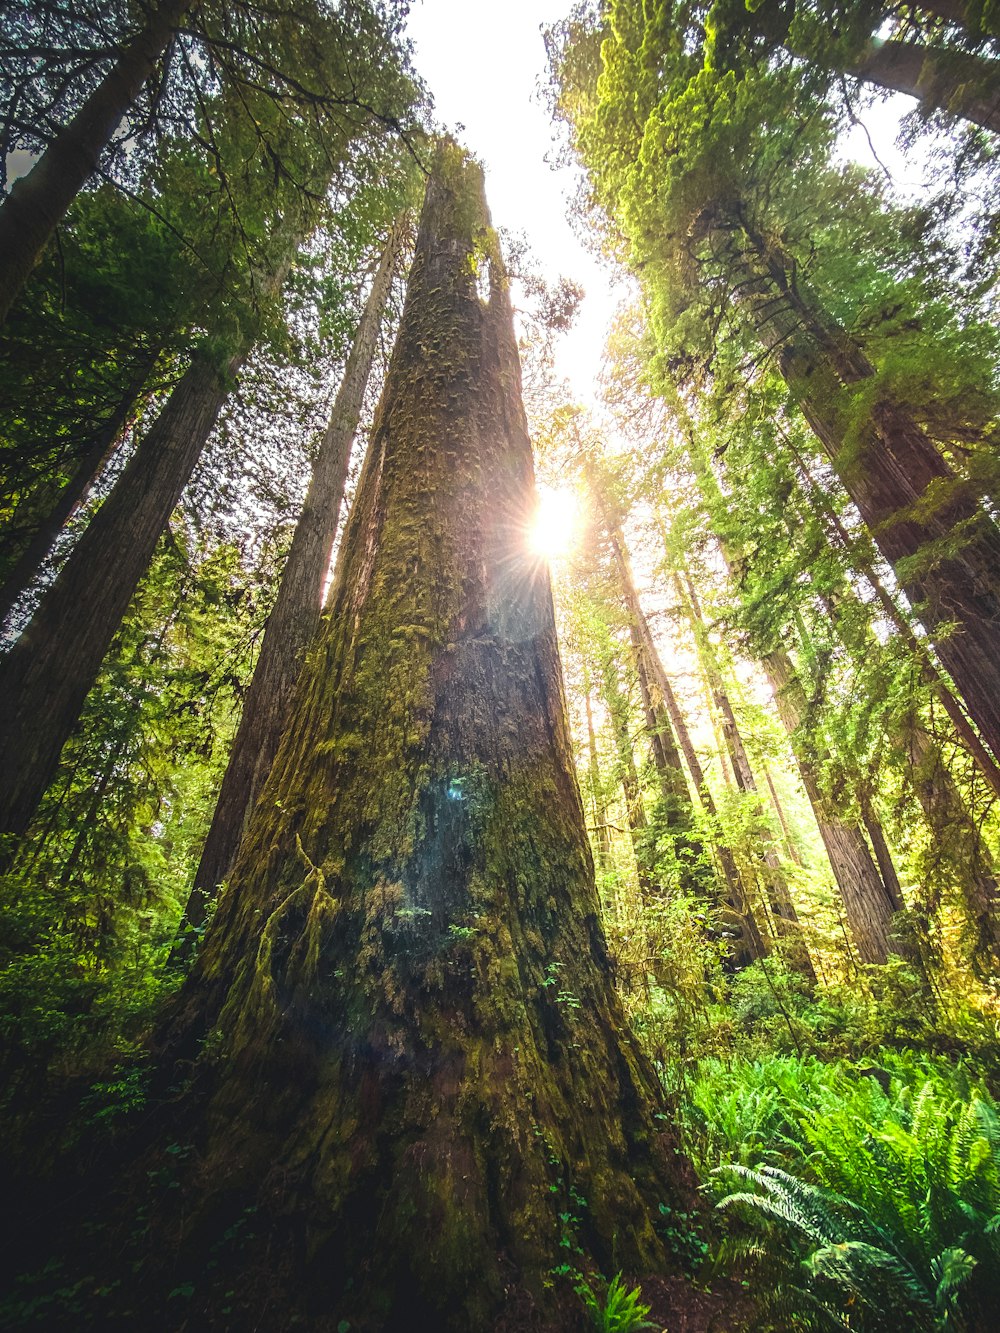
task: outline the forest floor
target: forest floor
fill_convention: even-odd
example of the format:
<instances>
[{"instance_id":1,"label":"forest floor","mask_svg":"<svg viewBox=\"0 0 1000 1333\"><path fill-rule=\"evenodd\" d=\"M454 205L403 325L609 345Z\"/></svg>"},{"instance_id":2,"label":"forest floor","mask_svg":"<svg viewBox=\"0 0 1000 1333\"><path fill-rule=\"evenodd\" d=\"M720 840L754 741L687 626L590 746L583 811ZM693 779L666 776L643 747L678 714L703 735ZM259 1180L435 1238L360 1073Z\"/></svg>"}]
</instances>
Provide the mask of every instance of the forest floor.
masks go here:
<instances>
[{"instance_id":1,"label":"forest floor","mask_svg":"<svg viewBox=\"0 0 1000 1333\"><path fill-rule=\"evenodd\" d=\"M754 1307L749 1293L741 1283L732 1279L716 1278L710 1287L702 1286L690 1278L654 1275L640 1281L643 1300L651 1306L649 1320L657 1330L664 1329L671 1333L746 1333L753 1328Z\"/></svg>"}]
</instances>

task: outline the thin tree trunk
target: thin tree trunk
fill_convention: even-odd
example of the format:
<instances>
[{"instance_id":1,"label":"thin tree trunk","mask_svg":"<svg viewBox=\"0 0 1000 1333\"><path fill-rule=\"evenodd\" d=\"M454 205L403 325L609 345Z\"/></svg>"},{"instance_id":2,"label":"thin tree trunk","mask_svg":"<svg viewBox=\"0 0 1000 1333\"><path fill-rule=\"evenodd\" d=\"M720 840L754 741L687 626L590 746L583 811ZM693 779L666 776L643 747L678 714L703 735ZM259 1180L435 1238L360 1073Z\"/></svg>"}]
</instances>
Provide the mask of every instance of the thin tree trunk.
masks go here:
<instances>
[{"instance_id":1,"label":"thin tree trunk","mask_svg":"<svg viewBox=\"0 0 1000 1333\"><path fill-rule=\"evenodd\" d=\"M584 689L585 706L588 737L588 753L587 780L594 812L595 830L598 855L598 868L603 872L607 872L611 866L611 844L607 819L607 809L604 797L593 717L590 683L586 681Z\"/></svg>"},{"instance_id":2,"label":"thin tree trunk","mask_svg":"<svg viewBox=\"0 0 1000 1333\"><path fill-rule=\"evenodd\" d=\"M783 842L787 856L796 865L802 868L803 862L772 777L768 767L764 764L763 771L765 780L773 807L781 829Z\"/></svg>"},{"instance_id":3,"label":"thin tree trunk","mask_svg":"<svg viewBox=\"0 0 1000 1333\"><path fill-rule=\"evenodd\" d=\"M609 652L602 663L603 693L613 732L618 761L619 777L625 798L628 822L635 844L635 836L647 827L647 821L630 733L627 702L621 691L615 660Z\"/></svg>"},{"instance_id":4,"label":"thin tree trunk","mask_svg":"<svg viewBox=\"0 0 1000 1333\"><path fill-rule=\"evenodd\" d=\"M216 1033L199 1057L189 1098L173 1112L168 1139L195 1143L180 1189L158 1205L156 1223L174 1238L168 1254L141 1238L146 1267L126 1297L139 1320L185 1272L194 1288L185 1313L193 1328L259 1323L262 1295L286 1320L384 1330L522 1328L524 1312L557 1327L562 1295L550 1275L573 1245L573 1263L606 1271L656 1272L666 1257L650 1222L660 1198L681 1207L673 1163L657 1130L655 1075L629 1034L612 981L565 712L549 580L523 544L536 500L508 288L484 207L481 171L446 144L430 179L404 311L320 643L310 656L288 730L174 1019L172 1051L197 1051L199 1035ZM216 1278L203 1236L246 1214L249 1199L254 1221Z\"/></svg>"},{"instance_id":5,"label":"thin tree trunk","mask_svg":"<svg viewBox=\"0 0 1000 1333\"><path fill-rule=\"evenodd\" d=\"M948 878L958 885L966 916L973 930L972 953L978 969L987 977L996 975L1000 968L1000 893L993 858L949 771L938 746L917 719L913 716L902 740L908 751L907 775L934 836L933 856L946 866Z\"/></svg>"},{"instance_id":6,"label":"thin tree trunk","mask_svg":"<svg viewBox=\"0 0 1000 1333\"><path fill-rule=\"evenodd\" d=\"M713 893L713 873L696 827L696 818L690 790L677 744L663 707L654 701L652 686L637 629L631 623L629 628L633 662L639 684L651 753L660 791L660 809L679 868L679 882L682 889L698 900Z\"/></svg>"},{"instance_id":7,"label":"thin tree trunk","mask_svg":"<svg viewBox=\"0 0 1000 1333\"><path fill-rule=\"evenodd\" d=\"M870 379L875 371L859 346L812 304L796 284L790 260L750 227L738 209L739 229L749 248L749 255L733 255L734 272L740 277L738 295L766 346L778 345L780 370L813 431L821 441L877 545L892 567L989 748L1000 757L1000 531L904 406L890 399L876 399L848 432L848 419L855 402L853 387ZM849 450L843 447L849 432L853 441Z\"/></svg>"},{"instance_id":8,"label":"thin tree trunk","mask_svg":"<svg viewBox=\"0 0 1000 1333\"><path fill-rule=\"evenodd\" d=\"M0 665L0 833L23 834L57 765L61 749L77 721L85 699L98 674L102 662L225 401L231 380L243 359L243 354L232 357L224 373L205 356L196 356L108 496L87 527L53 584L48 588L28 626Z\"/></svg>"},{"instance_id":9,"label":"thin tree trunk","mask_svg":"<svg viewBox=\"0 0 1000 1333\"><path fill-rule=\"evenodd\" d=\"M99 428L84 451L71 477L54 498L47 513L43 515L24 547L12 563L0 590L0 625L4 622L37 575L61 531L85 501L93 485L117 450L128 422L133 415L137 402L159 356L159 348L142 359L113 413Z\"/></svg>"},{"instance_id":10,"label":"thin tree trunk","mask_svg":"<svg viewBox=\"0 0 1000 1333\"><path fill-rule=\"evenodd\" d=\"M404 240L404 223L395 224L383 250L316 459L273 609L270 614L206 840L181 924L179 952L187 954L204 922L208 905L229 874L254 804L276 754L306 650L319 629L323 595L338 525L350 456L375 355L379 331Z\"/></svg>"},{"instance_id":11,"label":"thin tree trunk","mask_svg":"<svg viewBox=\"0 0 1000 1333\"><path fill-rule=\"evenodd\" d=\"M784 651L773 651L760 659L783 725L791 741L801 779L810 802L849 921L858 934L857 947L865 962L884 962L887 956L889 935L888 896L863 835L856 823L843 820L823 796L812 764L798 752L795 736L806 713L805 695L791 661ZM718 482L689 422L687 422L688 457L709 509L715 511L724 501ZM719 538L720 551L731 576L740 558L723 539Z\"/></svg>"},{"instance_id":12,"label":"thin tree trunk","mask_svg":"<svg viewBox=\"0 0 1000 1333\"><path fill-rule=\"evenodd\" d=\"M814 480L804 460L794 447L790 446L796 466L813 502L820 510L829 532L853 566L865 578L875 595L881 609L919 665L922 680L929 686L949 717L960 740L972 756L987 782L996 795L1000 797L1000 765L985 747L929 652L927 642L919 639L894 599L885 587L876 570L851 538L822 488Z\"/></svg>"},{"instance_id":13,"label":"thin tree trunk","mask_svg":"<svg viewBox=\"0 0 1000 1333\"><path fill-rule=\"evenodd\" d=\"M891 907L895 911L904 909L905 905L900 882L881 822L868 795L864 793L858 793L862 816L862 822L867 833Z\"/></svg>"},{"instance_id":14,"label":"thin tree trunk","mask_svg":"<svg viewBox=\"0 0 1000 1333\"><path fill-rule=\"evenodd\" d=\"M667 713L672 731L678 742L700 802L713 824L718 827L718 811L698 757L636 592L622 535L605 511L605 521L619 582L631 624L636 630L639 648L654 686ZM764 956L766 948L751 909L747 893L731 850L720 838L715 847L727 889L727 898L740 926L745 950L750 960ZM599 495L596 485L592 492Z\"/></svg>"},{"instance_id":15,"label":"thin tree trunk","mask_svg":"<svg viewBox=\"0 0 1000 1333\"><path fill-rule=\"evenodd\" d=\"M954 48L933 47L910 41L875 39L847 72L858 79L889 91L914 97L925 112L940 111L971 122L996 134L1000 134L1000 62Z\"/></svg>"},{"instance_id":16,"label":"thin tree trunk","mask_svg":"<svg viewBox=\"0 0 1000 1333\"><path fill-rule=\"evenodd\" d=\"M856 823L843 820L824 798L811 762L797 755L799 772L811 804L842 900L858 954L864 963L885 963L889 951L892 910L889 895L874 862L863 833ZM762 662L782 721L793 743L806 714L806 702L803 689L787 654L778 650L767 655Z\"/></svg>"},{"instance_id":17,"label":"thin tree trunk","mask_svg":"<svg viewBox=\"0 0 1000 1333\"><path fill-rule=\"evenodd\" d=\"M3 320L76 196L95 171L120 122L156 68L184 14L192 7L194 0L160 0L153 7L142 30L128 43L113 67L65 127L59 131L26 176L17 181L0 208L0 324Z\"/></svg>"},{"instance_id":18,"label":"thin tree trunk","mask_svg":"<svg viewBox=\"0 0 1000 1333\"><path fill-rule=\"evenodd\" d=\"M736 784L740 791L757 799L753 812L759 823L766 897L774 921L776 934L789 943L788 961L815 983L815 973L799 929L798 917L779 858L759 798L757 783L723 678L716 653L705 625L698 596L689 575L685 575L686 589L678 574L674 573L675 589L690 621L700 662L716 707L720 713L724 738L730 757Z\"/></svg>"}]
</instances>

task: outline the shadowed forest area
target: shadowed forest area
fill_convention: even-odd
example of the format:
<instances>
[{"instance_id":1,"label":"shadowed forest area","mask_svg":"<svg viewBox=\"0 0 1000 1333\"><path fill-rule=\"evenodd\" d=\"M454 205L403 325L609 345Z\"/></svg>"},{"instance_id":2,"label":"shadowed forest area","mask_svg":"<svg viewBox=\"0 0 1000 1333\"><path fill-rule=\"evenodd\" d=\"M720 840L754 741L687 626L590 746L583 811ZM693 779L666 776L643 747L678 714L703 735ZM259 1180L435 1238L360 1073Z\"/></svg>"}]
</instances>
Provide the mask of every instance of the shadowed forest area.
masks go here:
<instances>
[{"instance_id":1,"label":"shadowed forest area","mask_svg":"<svg viewBox=\"0 0 1000 1333\"><path fill-rule=\"evenodd\" d=\"M561 208L613 283L617 310L588 393L566 373L566 339L594 316L574 272L556 273L489 209L491 167L440 121L397 0L7 0L0 10L0 1158L7 1235L0 1251L0 1329L373 1333L991 1333L1000 1317L1000 14L996 0L583 0L555 24L532 17L549 139L536 150L577 184Z\"/></svg>"}]
</instances>

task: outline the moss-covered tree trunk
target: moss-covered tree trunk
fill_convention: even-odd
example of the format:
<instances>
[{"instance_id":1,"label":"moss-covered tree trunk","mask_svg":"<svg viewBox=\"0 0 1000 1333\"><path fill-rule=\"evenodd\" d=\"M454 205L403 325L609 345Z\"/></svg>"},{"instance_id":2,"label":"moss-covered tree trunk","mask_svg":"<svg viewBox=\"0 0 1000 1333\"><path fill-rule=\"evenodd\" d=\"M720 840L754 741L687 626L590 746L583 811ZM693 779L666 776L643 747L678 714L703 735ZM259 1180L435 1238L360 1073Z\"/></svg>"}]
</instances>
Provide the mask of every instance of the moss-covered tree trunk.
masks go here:
<instances>
[{"instance_id":1,"label":"moss-covered tree trunk","mask_svg":"<svg viewBox=\"0 0 1000 1333\"><path fill-rule=\"evenodd\" d=\"M876 371L861 347L796 280L794 264L781 248L756 231L738 205L733 211L734 235L714 233L720 254L727 247L738 301L765 347L779 349L778 366L806 421L819 439L876 544L893 569L994 757L1000 757L1000 530L966 481L951 470L909 406L880 388Z\"/></svg>"},{"instance_id":2,"label":"moss-covered tree trunk","mask_svg":"<svg viewBox=\"0 0 1000 1333\"><path fill-rule=\"evenodd\" d=\"M402 220L392 228L384 246L324 435L320 444L275 601L271 611L210 826L182 922L178 951L186 955L204 922L208 905L230 870L255 801L270 770L288 718L290 704L305 652L319 630L324 587L328 576L352 448L375 355L378 335L405 235Z\"/></svg>"},{"instance_id":3,"label":"moss-covered tree trunk","mask_svg":"<svg viewBox=\"0 0 1000 1333\"><path fill-rule=\"evenodd\" d=\"M799 730L807 715L807 700L793 663L785 651L777 648L761 654L760 662L772 692L780 718L792 744L799 774L808 797L859 952L863 962L886 962L893 907L892 895L882 880L857 819L845 817L822 791L812 759L801 753ZM684 422L688 456L702 493L714 517L724 512L726 503L708 457L689 420ZM720 550L731 579L741 563L741 552L716 531Z\"/></svg>"},{"instance_id":4,"label":"moss-covered tree trunk","mask_svg":"<svg viewBox=\"0 0 1000 1333\"><path fill-rule=\"evenodd\" d=\"M880 875L857 820L842 818L831 802L824 797L812 761L801 754L797 754L799 774L806 790L843 903L847 919L859 957L864 963L885 963L890 949L891 919L896 906ZM801 727L807 712L805 693L790 658L782 650L766 654L762 662L783 724L793 744L802 739Z\"/></svg>"},{"instance_id":5,"label":"moss-covered tree trunk","mask_svg":"<svg viewBox=\"0 0 1000 1333\"><path fill-rule=\"evenodd\" d=\"M297 1317L316 1329L470 1330L532 1328L535 1308L563 1329L575 1326L559 1301L576 1299L552 1272L565 1263L644 1272L665 1259L653 1226L658 1201L675 1192L676 1163L656 1126L654 1076L628 1035L611 980L565 714L548 574L526 545L535 492L507 285L486 211L480 170L448 143L441 146L430 180L400 329L330 602L328 625L302 676L291 721L177 1013L175 1032L211 1035L195 1068L197 1156L183 1188L175 1274L204 1257L207 1245L249 1201L255 1236L240 1252L241 1278L198 1279L189 1326L259 1327L259 1301L267 1293L269 1329L285 1329Z\"/></svg>"},{"instance_id":6,"label":"moss-covered tree trunk","mask_svg":"<svg viewBox=\"0 0 1000 1333\"><path fill-rule=\"evenodd\" d=\"M846 71L861 80L891 92L904 94L917 100L925 112L943 111L1000 135L1000 62L958 49L937 47L909 41L875 39Z\"/></svg>"}]
</instances>

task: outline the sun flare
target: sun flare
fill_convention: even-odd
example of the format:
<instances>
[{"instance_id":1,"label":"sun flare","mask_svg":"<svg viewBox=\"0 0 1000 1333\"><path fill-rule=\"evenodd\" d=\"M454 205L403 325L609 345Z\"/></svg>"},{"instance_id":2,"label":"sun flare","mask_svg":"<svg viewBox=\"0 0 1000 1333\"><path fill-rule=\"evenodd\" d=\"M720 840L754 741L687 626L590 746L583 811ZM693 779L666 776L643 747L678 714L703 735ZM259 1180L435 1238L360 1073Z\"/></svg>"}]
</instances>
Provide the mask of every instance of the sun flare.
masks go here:
<instances>
[{"instance_id":1,"label":"sun flare","mask_svg":"<svg viewBox=\"0 0 1000 1333\"><path fill-rule=\"evenodd\" d=\"M551 562L565 558L570 554L577 541L579 522L579 502L576 493L568 488L557 488L541 485L537 488L538 504L529 532L529 545L532 552L541 559Z\"/></svg>"}]
</instances>

